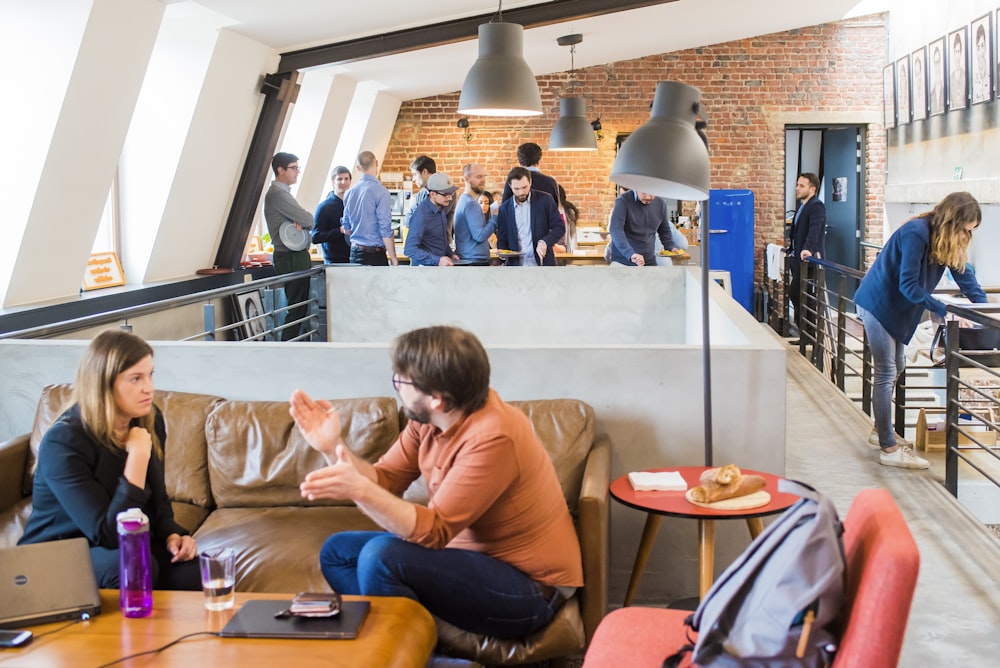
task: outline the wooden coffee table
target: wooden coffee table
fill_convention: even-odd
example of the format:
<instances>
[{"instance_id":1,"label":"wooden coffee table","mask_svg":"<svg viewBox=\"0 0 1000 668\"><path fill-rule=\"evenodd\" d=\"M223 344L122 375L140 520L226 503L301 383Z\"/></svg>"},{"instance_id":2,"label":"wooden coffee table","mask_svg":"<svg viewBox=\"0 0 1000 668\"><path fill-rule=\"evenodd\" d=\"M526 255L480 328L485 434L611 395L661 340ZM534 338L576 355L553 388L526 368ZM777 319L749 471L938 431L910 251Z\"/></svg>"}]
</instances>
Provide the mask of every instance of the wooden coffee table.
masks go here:
<instances>
[{"instance_id":1,"label":"wooden coffee table","mask_svg":"<svg viewBox=\"0 0 1000 668\"><path fill-rule=\"evenodd\" d=\"M395 597L358 597L344 596L348 600L371 600L371 610L355 640L292 640L223 638L201 635L183 640L155 655L146 655L115 665L128 666L175 666L186 668L201 666L237 666L241 667L294 665L298 668L313 666L355 668L361 666L376 666L388 668L422 668L427 664L437 641L435 622L426 609L411 599ZM153 616L143 619L127 619L119 611L119 590L101 590L102 613L85 622L81 622L42 637L37 636L67 624L63 622L29 627L37 638L25 647L0 651L0 666L76 666L92 668L132 654L161 647L187 634L205 631L219 632L244 601L255 599L292 599L291 594L237 593L235 609L213 613L204 609L202 592L155 591Z\"/></svg>"}]
</instances>

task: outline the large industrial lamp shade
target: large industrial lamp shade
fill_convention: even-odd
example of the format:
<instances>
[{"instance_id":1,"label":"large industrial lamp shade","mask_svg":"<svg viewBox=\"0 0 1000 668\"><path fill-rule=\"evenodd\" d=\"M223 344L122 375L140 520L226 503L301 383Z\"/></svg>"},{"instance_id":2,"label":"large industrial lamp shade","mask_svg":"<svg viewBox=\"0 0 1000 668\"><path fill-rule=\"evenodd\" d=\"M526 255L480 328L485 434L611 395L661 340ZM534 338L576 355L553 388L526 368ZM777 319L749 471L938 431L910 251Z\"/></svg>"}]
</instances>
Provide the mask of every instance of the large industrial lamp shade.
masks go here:
<instances>
[{"instance_id":1,"label":"large industrial lamp shade","mask_svg":"<svg viewBox=\"0 0 1000 668\"><path fill-rule=\"evenodd\" d=\"M583 97L565 97L560 100L560 117L550 133L549 150L577 151L596 150L597 146L594 131L590 121L586 118L586 105Z\"/></svg>"},{"instance_id":2,"label":"large industrial lamp shade","mask_svg":"<svg viewBox=\"0 0 1000 668\"><path fill-rule=\"evenodd\" d=\"M628 136L621 146L610 176L611 180L621 185L638 191L680 200L704 201L709 198L710 169L707 141L699 129L706 126L700 119L700 91L694 87L674 82L659 82L656 87L650 120ZM708 301L709 279L709 245L710 233L708 211L709 207L705 205L701 222L701 302L703 362L704 465L713 465L713 436L710 331Z\"/></svg>"},{"instance_id":3,"label":"large industrial lamp shade","mask_svg":"<svg viewBox=\"0 0 1000 668\"><path fill-rule=\"evenodd\" d=\"M621 146L610 176L612 181L638 191L679 200L700 201L707 199L709 192L709 161L707 147L695 128L700 102L700 92L696 87L674 82L659 82L656 87L650 119L642 126L630 134Z\"/></svg>"},{"instance_id":4,"label":"large industrial lamp shade","mask_svg":"<svg viewBox=\"0 0 1000 668\"><path fill-rule=\"evenodd\" d=\"M458 114L493 116L533 116L542 114L541 96L533 73L523 58L523 27L517 24L502 22L491 22L479 26L478 31L479 56L468 73L463 84L458 105Z\"/></svg>"}]
</instances>

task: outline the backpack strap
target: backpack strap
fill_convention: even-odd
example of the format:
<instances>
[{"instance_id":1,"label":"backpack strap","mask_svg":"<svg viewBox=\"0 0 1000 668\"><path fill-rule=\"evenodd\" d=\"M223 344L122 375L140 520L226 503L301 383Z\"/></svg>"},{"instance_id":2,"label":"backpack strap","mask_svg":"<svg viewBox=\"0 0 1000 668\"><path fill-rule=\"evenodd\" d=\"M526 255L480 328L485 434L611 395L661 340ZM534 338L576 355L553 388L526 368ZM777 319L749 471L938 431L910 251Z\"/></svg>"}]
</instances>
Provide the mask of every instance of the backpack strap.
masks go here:
<instances>
[{"instance_id":1,"label":"backpack strap","mask_svg":"<svg viewBox=\"0 0 1000 668\"><path fill-rule=\"evenodd\" d=\"M691 614L684 619L685 633L687 643L681 646L676 652L665 659L662 668L678 668L683 659L694 650L695 642L691 635L693 619L695 615Z\"/></svg>"}]
</instances>

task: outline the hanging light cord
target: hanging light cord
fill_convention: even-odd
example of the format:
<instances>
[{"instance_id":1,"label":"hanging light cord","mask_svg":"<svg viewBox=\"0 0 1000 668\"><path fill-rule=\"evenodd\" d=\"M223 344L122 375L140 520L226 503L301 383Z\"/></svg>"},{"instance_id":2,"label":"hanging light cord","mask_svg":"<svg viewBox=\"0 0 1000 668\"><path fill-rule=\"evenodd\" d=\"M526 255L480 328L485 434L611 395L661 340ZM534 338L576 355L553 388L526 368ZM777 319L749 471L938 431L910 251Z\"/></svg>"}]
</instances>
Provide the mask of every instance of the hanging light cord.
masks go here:
<instances>
[{"instance_id":1,"label":"hanging light cord","mask_svg":"<svg viewBox=\"0 0 1000 668\"><path fill-rule=\"evenodd\" d=\"M571 58L571 70L570 74L571 78L570 82L571 86L571 96L575 91L575 56L576 44L571 44L570 48Z\"/></svg>"}]
</instances>

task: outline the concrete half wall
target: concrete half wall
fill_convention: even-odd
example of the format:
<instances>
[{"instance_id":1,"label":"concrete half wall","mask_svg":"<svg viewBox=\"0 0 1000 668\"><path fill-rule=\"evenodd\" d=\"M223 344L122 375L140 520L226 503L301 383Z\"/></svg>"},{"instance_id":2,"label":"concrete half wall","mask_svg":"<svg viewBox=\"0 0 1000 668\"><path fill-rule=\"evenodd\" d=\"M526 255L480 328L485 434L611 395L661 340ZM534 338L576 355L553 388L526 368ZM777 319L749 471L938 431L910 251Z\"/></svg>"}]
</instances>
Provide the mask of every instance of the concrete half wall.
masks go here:
<instances>
[{"instance_id":1,"label":"concrete half wall","mask_svg":"<svg viewBox=\"0 0 1000 668\"><path fill-rule=\"evenodd\" d=\"M698 272L679 268L639 270L578 267L562 269L375 269L376 279L364 282L365 267L329 270L328 283L331 329L340 337L349 325L360 331L369 320L381 323L371 341L294 344L155 342L157 386L166 389L211 393L231 398L285 400L296 387L327 398L392 395L388 345L395 332L431 323L459 324L477 333L486 344L492 367L492 385L508 400L569 397L584 400L595 408L599 430L609 434L614 445L613 476L640 469L702 463L703 459L702 359ZM715 462L784 473L785 350L741 308L712 286L712 354ZM0 440L28 431L41 388L47 383L71 381L86 341L0 341ZM657 603L697 593L696 523L666 519L635 602ZM645 517L613 502L611 534L611 601L616 606L622 600ZM743 522L720 522L717 532L717 566L722 569L749 543Z\"/></svg>"}]
</instances>

